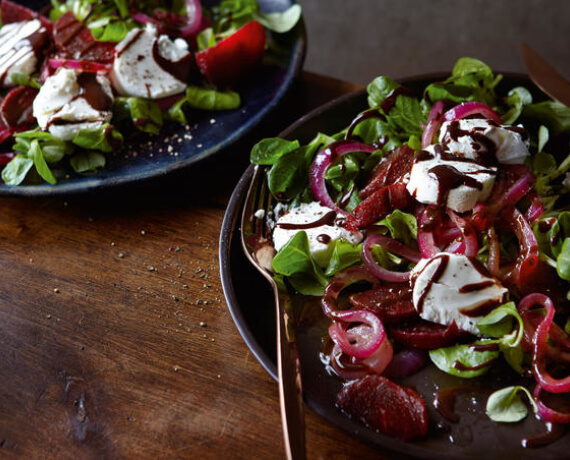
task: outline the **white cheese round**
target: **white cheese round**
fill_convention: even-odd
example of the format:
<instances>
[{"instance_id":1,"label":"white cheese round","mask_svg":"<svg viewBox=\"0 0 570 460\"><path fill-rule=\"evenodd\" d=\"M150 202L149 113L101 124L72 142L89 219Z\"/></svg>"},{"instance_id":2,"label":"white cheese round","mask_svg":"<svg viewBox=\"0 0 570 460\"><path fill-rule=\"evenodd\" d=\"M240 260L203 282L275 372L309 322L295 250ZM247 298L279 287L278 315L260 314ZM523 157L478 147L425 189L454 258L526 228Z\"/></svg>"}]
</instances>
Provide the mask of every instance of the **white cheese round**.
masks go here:
<instances>
[{"instance_id":1,"label":"white cheese round","mask_svg":"<svg viewBox=\"0 0 570 460\"><path fill-rule=\"evenodd\" d=\"M293 238L294 235L301 231L305 231L308 237L311 255L318 265L325 267L329 260L336 241L344 240L357 245L362 239L362 234L359 232L352 232L334 223L332 225L324 224L313 226L309 225L317 222L330 213L335 213L330 208L322 206L319 202L302 203L299 207L292 208L285 214L280 217L276 223L273 233L273 240L274 246L277 251ZM283 228L281 224L290 224L293 226L310 226L310 228Z\"/></svg>"},{"instance_id":2,"label":"white cheese round","mask_svg":"<svg viewBox=\"0 0 570 460\"><path fill-rule=\"evenodd\" d=\"M432 155L431 159L414 160L406 187L409 193L418 201L424 204L443 205L457 212L463 212L473 209L477 203L486 200L491 193L497 171L496 167L486 167L474 162L445 160L439 157L433 146L428 146L425 150ZM447 189L451 185L442 180L434 168L442 166L451 170L459 177L465 177L465 183L452 184L453 188ZM471 187L469 181L474 181L481 186Z\"/></svg>"},{"instance_id":3,"label":"white cheese round","mask_svg":"<svg viewBox=\"0 0 570 460\"><path fill-rule=\"evenodd\" d=\"M11 79L14 72L19 72L29 75L35 72L38 62L35 51L29 37L37 33L47 33L38 19L33 20L11 23L5 25L0 28L0 87L6 87L15 86Z\"/></svg>"},{"instance_id":4,"label":"white cheese round","mask_svg":"<svg viewBox=\"0 0 570 460\"><path fill-rule=\"evenodd\" d=\"M153 45L157 42L159 55L168 60L174 62L186 57L189 53L187 44L184 40L178 39L173 42L165 35L157 36L156 26L148 24L144 29L134 29L129 32L122 41L117 44L115 57L110 75L113 86L120 95L142 97L152 99L157 99L181 93L186 89L187 83L179 80L159 66L153 57Z\"/></svg>"},{"instance_id":5,"label":"white cheese round","mask_svg":"<svg viewBox=\"0 0 570 460\"><path fill-rule=\"evenodd\" d=\"M80 71L61 67L51 76L46 79L33 103L33 114L42 130L47 130L56 138L63 140L72 140L79 131L87 129L95 129L110 121L112 117L112 111L99 111L92 107L82 95L82 89L77 80ZM96 79L102 89L112 100L113 96L109 80L104 76L97 75ZM54 123L57 119L61 123Z\"/></svg>"},{"instance_id":6,"label":"white cheese round","mask_svg":"<svg viewBox=\"0 0 570 460\"><path fill-rule=\"evenodd\" d=\"M469 159L477 160L489 153L489 145L493 151L497 161L503 164L522 164L529 155L528 144L528 139L520 134L521 127L515 127L507 125L500 126L490 120L480 119L462 119L443 123L440 130L439 142L447 146L451 153Z\"/></svg>"},{"instance_id":7,"label":"white cheese round","mask_svg":"<svg viewBox=\"0 0 570 460\"><path fill-rule=\"evenodd\" d=\"M508 291L498 280L486 274L474 266L473 262L466 255L456 254L440 253L429 259L422 259L412 270L413 295L412 297L415 308L423 319L443 325L450 325L454 320L459 328L480 336L476 323L486 315L488 306L496 307L502 304ZM480 307L482 312L477 312Z\"/></svg>"}]
</instances>

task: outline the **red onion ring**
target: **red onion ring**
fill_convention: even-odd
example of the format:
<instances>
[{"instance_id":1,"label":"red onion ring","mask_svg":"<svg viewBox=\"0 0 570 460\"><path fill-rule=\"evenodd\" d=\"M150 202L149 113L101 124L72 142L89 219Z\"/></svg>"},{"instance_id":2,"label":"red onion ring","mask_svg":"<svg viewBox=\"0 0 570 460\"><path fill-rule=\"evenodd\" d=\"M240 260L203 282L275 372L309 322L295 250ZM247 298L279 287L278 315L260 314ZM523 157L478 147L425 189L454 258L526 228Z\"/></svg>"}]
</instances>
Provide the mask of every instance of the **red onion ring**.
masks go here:
<instances>
[{"instance_id":1,"label":"red onion ring","mask_svg":"<svg viewBox=\"0 0 570 460\"><path fill-rule=\"evenodd\" d=\"M550 328L552 324L555 312L554 304L551 299L543 294L537 293L526 295L519 303L518 308L522 317L531 307L539 306L545 309L546 314L537 326L532 340L533 344L533 349L532 368L535 378L542 389L552 393L565 393L570 391L570 375L564 378L558 379L551 376L546 369L546 364L547 342Z\"/></svg>"},{"instance_id":2,"label":"red onion ring","mask_svg":"<svg viewBox=\"0 0 570 460\"><path fill-rule=\"evenodd\" d=\"M185 0L186 5L186 9L187 23L180 31L181 37L188 37L193 35L198 32L202 23L202 8L200 0Z\"/></svg>"},{"instance_id":3,"label":"red onion ring","mask_svg":"<svg viewBox=\"0 0 570 460\"><path fill-rule=\"evenodd\" d=\"M432 107L429 114L427 124L423 132L421 140L422 144L422 148L426 148L428 146L432 144L441 125L442 121L442 117L445 106L444 102L441 100L435 103Z\"/></svg>"},{"instance_id":4,"label":"red onion ring","mask_svg":"<svg viewBox=\"0 0 570 460\"><path fill-rule=\"evenodd\" d=\"M533 397L537 406L538 414L543 421L554 423L563 423L565 424L570 423L570 413L563 413L550 408L544 404L540 397L540 394L543 389L540 384L537 384L533 392Z\"/></svg>"},{"instance_id":5,"label":"red onion ring","mask_svg":"<svg viewBox=\"0 0 570 460\"><path fill-rule=\"evenodd\" d=\"M108 73L111 69L110 65L98 63L98 62L82 60L65 59L57 58L50 58L48 61L49 66L53 69L56 69L60 67L63 67L71 69L79 70L90 73Z\"/></svg>"},{"instance_id":6,"label":"red onion ring","mask_svg":"<svg viewBox=\"0 0 570 460\"><path fill-rule=\"evenodd\" d=\"M422 258L431 258L441 251L440 250L435 241L435 237L433 231L425 229L425 224L433 219L433 208L429 207L425 207L419 215L418 220L418 244Z\"/></svg>"},{"instance_id":7,"label":"red onion ring","mask_svg":"<svg viewBox=\"0 0 570 460\"><path fill-rule=\"evenodd\" d=\"M530 201L530 205L528 209L527 209L525 213L525 217L527 221L532 223L540 217L544 211L544 205L541 198L536 191L532 190L528 193L527 197Z\"/></svg>"},{"instance_id":8,"label":"red onion ring","mask_svg":"<svg viewBox=\"0 0 570 460\"><path fill-rule=\"evenodd\" d=\"M465 118L476 114L483 115L485 119L490 119L498 124L502 124L502 120L496 112L486 105L480 102L473 101L471 102L464 102L443 113L443 121L452 121Z\"/></svg>"},{"instance_id":9,"label":"red onion ring","mask_svg":"<svg viewBox=\"0 0 570 460\"><path fill-rule=\"evenodd\" d=\"M369 271L362 267L352 267L337 274L326 287L322 300L323 313L330 318L335 319L341 311L338 305L338 296L342 290L351 284L361 281L367 281L373 284L379 283L377 279Z\"/></svg>"},{"instance_id":10,"label":"red onion ring","mask_svg":"<svg viewBox=\"0 0 570 460\"><path fill-rule=\"evenodd\" d=\"M462 235L463 243L463 252L466 256L471 257L476 257L478 253L479 247L477 239L477 235L471 224L470 224L450 209L448 209L447 212L450 218L460 230Z\"/></svg>"},{"instance_id":11,"label":"red onion ring","mask_svg":"<svg viewBox=\"0 0 570 460\"><path fill-rule=\"evenodd\" d=\"M387 335L380 319L370 311L364 310L350 310L341 312L340 317L340 321L334 321L329 328L329 334L334 343L337 344L342 352L350 356L360 359L368 358L375 353L386 339ZM385 351L390 355L386 362L386 366L391 359L392 352L391 347ZM355 327L348 329L349 323L362 323Z\"/></svg>"},{"instance_id":12,"label":"red onion ring","mask_svg":"<svg viewBox=\"0 0 570 460\"><path fill-rule=\"evenodd\" d=\"M334 210L339 214L345 216L349 216L348 212L340 208L331 198L326 188L325 177L326 172L335 159L341 156L349 153L362 152L371 153L377 150L377 149L369 145L352 141L339 140L332 143L319 152L315 157L312 163L310 171L310 183L311 189L315 197L321 204Z\"/></svg>"},{"instance_id":13,"label":"red onion ring","mask_svg":"<svg viewBox=\"0 0 570 460\"><path fill-rule=\"evenodd\" d=\"M502 207L513 206L521 199L530 192L535 181L535 178L530 168L524 165L511 165L509 166L503 165L503 168L506 168L520 177L506 192L504 195L497 199L498 204Z\"/></svg>"},{"instance_id":14,"label":"red onion ring","mask_svg":"<svg viewBox=\"0 0 570 460\"><path fill-rule=\"evenodd\" d=\"M362 258L370 273L382 280L390 282L407 282L410 278L410 272L397 272L386 269L377 263L372 253L372 246L379 245L383 247L387 250L403 257L415 263L419 262L421 255L393 238L379 234L374 234L367 237L362 247Z\"/></svg>"}]
</instances>

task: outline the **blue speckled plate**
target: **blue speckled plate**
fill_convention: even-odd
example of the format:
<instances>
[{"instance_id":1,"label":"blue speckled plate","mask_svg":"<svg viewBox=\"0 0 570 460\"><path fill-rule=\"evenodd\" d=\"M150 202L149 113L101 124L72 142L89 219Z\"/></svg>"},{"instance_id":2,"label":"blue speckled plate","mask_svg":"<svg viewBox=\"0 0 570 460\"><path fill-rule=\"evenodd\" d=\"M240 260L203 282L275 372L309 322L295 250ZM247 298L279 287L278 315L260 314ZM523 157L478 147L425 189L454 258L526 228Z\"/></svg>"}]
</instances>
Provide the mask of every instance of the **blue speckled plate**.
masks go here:
<instances>
[{"instance_id":1,"label":"blue speckled plate","mask_svg":"<svg viewBox=\"0 0 570 460\"><path fill-rule=\"evenodd\" d=\"M0 183L0 196L51 196L93 191L145 180L185 168L221 152L248 133L280 103L302 66L306 42L304 25L301 21L291 32L281 35L268 33L271 45L260 68L239 90L243 105L237 110L216 112L195 112L187 127L171 123L165 126L160 136L137 136L137 139L127 144L125 151L109 157L104 170L88 175L70 173L69 177L62 179L55 185L46 184L21 186L8 186ZM282 11L292 4L293 0L258 0L262 11ZM38 10L48 2L40 0L25 0L20 3ZM202 3L209 6L218 2L210 0Z\"/></svg>"}]
</instances>

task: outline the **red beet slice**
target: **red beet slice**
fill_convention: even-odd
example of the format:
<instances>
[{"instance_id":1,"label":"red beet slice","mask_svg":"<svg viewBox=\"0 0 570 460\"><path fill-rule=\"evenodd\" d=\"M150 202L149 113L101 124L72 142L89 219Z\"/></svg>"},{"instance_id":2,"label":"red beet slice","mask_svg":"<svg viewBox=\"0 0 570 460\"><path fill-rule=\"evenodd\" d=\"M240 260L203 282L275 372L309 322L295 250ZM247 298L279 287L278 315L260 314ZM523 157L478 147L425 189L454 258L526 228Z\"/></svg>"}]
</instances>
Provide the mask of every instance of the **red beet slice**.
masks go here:
<instances>
[{"instance_id":1,"label":"red beet slice","mask_svg":"<svg viewBox=\"0 0 570 460\"><path fill-rule=\"evenodd\" d=\"M60 57L68 59L96 61L103 64L112 62L114 54L114 43L97 41L88 28L75 18L72 12L68 12L61 16L55 25L54 34L54 41Z\"/></svg>"},{"instance_id":2,"label":"red beet slice","mask_svg":"<svg viewBox=\"0 0 570 460\"><path fill-rule=\"evenodd\" d=\"M9 0L2 0L0 6L0 12L2 23L6 24L10 23L26 21L37 18L48 31L51 32L53 25L52 21L37 12Z\"/></svg>"},{"instance_id":3,"label":"red beet slice","mask_svg":"<svg viewBox=\"0 0 570 460\"><path fill-rule=\"evenodd\" d=\"M409 172L413 163L415 152L408 146L404 145L396 148L382 161L376 166L366 187L361 190L360 194L362 198L366 198L376 191L386 186L400 182L404 175Z\"/></svg>"},{"instance_id":4,"label":"red beet slice","mask_svg":"<svg viewBox=\"0 0 570 460\"><path fill-rule=\"evenodd\" d=\"M384 377L373 374L365 377L349 385L345 386L337 396L336 403L339 408L353 419L359 419L367 425L386 435L405 441L423 437L428 433L429 419L426 404L422 397L413 389L398 385Z\"/></svg>"},{"instance_id":5,"label":"red beet slice","mask_svg":"<svg viewBox=\"0 0 570 460\"><path fill-rule=\"evenodd\" d=\"M11 90L2 101L0 105L0 115L1 125L12 132L21 131L29 128L34 122L34 118L32 112L32 103L38 91L36 89L26 86L20 86Z\"/></svg>"},{"instance_id":6,"label":"red beet slice","mask_svg":"<svg viewBox=\"0 0 570 460\"><path fill-rule=\"evenodd\" d=\"M399 343L405 346L423 349L435 349L454 345L474 338L471 334L458 328L454 321L447 327L439 324L421 320L417 320L409 323L395 325L390 328L390 337Z\"/></svg>"},{"instance_id":7,"label":"red beet slice","mask_svg":"<svg viewBox=\"0 0 570 460\"><path fill-rule=\"evenodd\" d=\"M406 284L398 283L381 285L369 290L349 296L352 305L359 309L365 309L373 312L381 319L384 324L393 324L415 318L419 315L413 306L412 297L412 289Z\"/></svg>"},{"instance_id":8,"label":"red beet slice","mask_svg":"<svg viewBox=\"0 0 570 460\"><path fill-rule=\"evenodd\" d=\"M402 182L383 187L377 190L360 203L355 209L349 220L349 225L355 227L362 228L373 224L387 215L395 209L403 210L411 206L414 200L406 189L406 185Z\"/></svg>"}]
</instances>

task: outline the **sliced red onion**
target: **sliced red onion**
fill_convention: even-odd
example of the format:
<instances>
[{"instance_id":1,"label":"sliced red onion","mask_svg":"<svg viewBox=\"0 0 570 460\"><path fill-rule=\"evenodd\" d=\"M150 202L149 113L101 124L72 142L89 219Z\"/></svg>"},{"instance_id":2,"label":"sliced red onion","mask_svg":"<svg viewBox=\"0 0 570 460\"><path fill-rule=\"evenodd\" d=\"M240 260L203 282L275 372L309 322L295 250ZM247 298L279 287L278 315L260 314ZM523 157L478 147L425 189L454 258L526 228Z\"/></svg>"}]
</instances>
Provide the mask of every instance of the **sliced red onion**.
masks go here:
<instances>
[{"instance_id":1,"label":"sliced red onion","mask_svg":"<svg viewBox=\"0 0 570 460\"><path fill-rule=\"evenodd\" d=\"M525 213L525 217L528 222L532 223L540 217L544 211L544 205L541 198L536 191L532 190L528 193L527 197L530 201L530 205Z\"/></svg>"},{"instance_id":2,"label":"sliced red onion","mask_svg":"<svg viewBox=\"0 0 570 460\"><path fill-rule=\"evenodd\" d=\"M443 111L445 106L444 102L440 100L435 103L432 107L429 114L427 124L423 132L422 137L422 148L425 148L433 143L440 126L441 126L442 120Z\"/></svg>"},{"instance_id":3,"label":"sliced red onion","mask_svg":"<svg viewBox=\"0 0 570 460\"><path fill-rule=\"evenodd\" d=\"M440 250L435 241L435 237L432 229L426 230L425 225L429 220L433 218L431 215L434 210L427 206L419 215L418 220L418 244L422 258L431 258L441 251ZM436 226L430 225L431 228Z\"/></svg>"},{"instance_id":4,"label":"sliced red onion","mask_svg":"<svg viewBox=\"0 0 570 460\"><path fill-rule=\"evenodd\" d=\"M186 11L187 21L186 25L182 28L180 32L182 37L188 37L193 35L197 33L200 29L202 22L202 8L200 0L185 0L186 6Z\"/></svg>"},{"instance_id":5,"label":"sliced red onion","mask_svg":"<svg viewBox=\"0 0 570 460\"><path fill-rule=\"evenodd\" d=\"M392 379L397 379L409 376L414 374L426 366L429 360L427 351L411 348L406 348L395 354L392 360L384 372L384 375Z\"/></svg>"},{"instance_id":6,"label":"sliced red onion","mask_svg":"<svg viewBox=\"0 0 570 460\"><path fill-rule=\"evenodd\" d=\"M108 73L111 69L110 65L98 63L93 61L80 60L66 59L54 58L50 58L48 62L51 68L56 69L62 67L78 70L85 72L92 73Z\"/></svg>"},{"instance_id":7,"label":"sliced red onion","mask_svg":"<svg viewBox=\"0 0 570 460\"><path fill-rule=\"evenodd\" d=\"M547 342L549 333L553 320L555 312L554 304L550 298L543 294L535 293L525 296L519 303L518 308L522 316L531 308L537 306L544 308L546 314L536 328L534 336L532 340L533 346L532 369L535 378L543 390L553 393L563 393L570 392L570 376L559 379L552 377L547 371L546 366Z\"/></svg>"},{"instance_id":8,"label":"sliced red onion","mask_svg":"<svg viewBox=\"0 0 570 460\"><path fill-rule=\"evenodd\" d=\"M480 102L472 101L474 102L464 102L443 113L443 121L452 121L465 118L474 115L482 115L484 118L489 119L499 124L502 124L502 120L496 112L486 105Z\"/></svg>"},{"instance_id":9,"label":"sliced red onion","mask_svg":"<svg viewBox=\"0 0 570 460\"><path fill-rule=\"evenodd\" d=\"M362 247L362 258L366 266L371 273L382 280L390 282L407 282L410 278L410 272L397 272L386 269L377 263L372 253L372 247L378 244L387 250L403 257L415 263L419 262L421 255L415 251L396 240L387 236L378 234L374 234L367 237Z\"/></svg>"},{"instance_id":10,"label":"sliced red onion","mask_svg":"<svg viewBox=\"0 0 570 460\"><path fill-rule=\"evenodd\" d=\"M345 310L347 311L338 312L335 316L337 320L333 322L329 328L329 334L334 343L338 345L343 353L361 359L367 358L376 352L382 343L386 338L386 333L381 321L376 315L369 311L363 310ZM362 323L355 327L349 328L350 323Z\"/></svg>"},{"instance_id":11,"label":"sliced red onion","mask_svg":"<svg viewBox=\"0 0 570 460\"><path fill-rule=\"evenodd\" d=\"M153 23L153 24L157 22L154 18L152 18L145 14L139 11L135 11L137 12L131 12L131 16L135 21L140 23L141 24L145 25L149 23Z\"/></svg>"},{"instance_id":12,"label":"sliced red onion","mask_svg":"<svg viewBox=\"0 0 570 460\"><path fill-rule=\"evenodd\" d=\"M556 423L561 423L565 424L570 423L570 413L565 413L557 411L545 405L540 397L540 394L543 389L540 384L537 384L533 392L533 396L538 410L538 414L541 419L547 422Z\"/></svg>"},{"instance_id":13,"label":"sliced red onion","mask_svg":"<svg viewBox=\"0 0 570 460\"><path fill-rule=\"evenodd\" d=\"M518 209L513 207L506 212L501 213L506 225L512 229L518 240L520 249L519 256L513 268L508 271L502 278L520 288L521 283L533 275L533 273L539 265L539 256L538 243L530 225Z\"/></svg>"},{"instance_id":14,"label":"sliced red onion","mask_svg":"<svg viewBox=\"0 0 570 460\"><path fill-rule=\"evenodd\" d=\"M509 167L513 172L516 171L516 174L520 177L507 191L503 197L498 200L500 205L504 207L509 206L513 206L521 199L529 193L535 180L534 176L530 168L524 165L514 165Z\"/></svg>"},{"instance_id":15,"label":"sliced red onion","mask_svg":"<svg viewBox=\"0 0 570 460\"><path fill-rule=\"evenodd\" d=\"M362 152L371 153L377 150L377 149L369 145L352 141L339 140L332 143L325 148L316 155L311 166L310 175L310 183L311 189L315 197L321 204L334 210L341 215L347 216L349 213L341 208L333 201L328 192L326 187L325 176L327 170L336 158L349 153Z\"/></svg>"},{"instance_id":16,"label":"sliced red onion","mask_svg":"<svg viewBox=\"0 0 570 460\"><path fill-rule=\"evenodd\" d=\"M454 212L450 209L447 210L448 214L450 218L457 226L462 233L463 245L463 252L466 256L471 257L477 257L479 247L478 246L477 235L475 231L471 225L465 220L459 216Z\"/></svg>"},{"instance_id":17,"label":"sliced red onion","mask_svg":"<svg viewBox=\"0 0 570 460\"><path fill-rule=\"evenodd\" d=\"M329 317L334 319L340 311L338 304L338 296L343 289L356 282L362 281L366 281L374 284L378 282L377 278L372 275L369 271L362 267L352 267L337 274L326 287L322 300L322 304L323 312Z\"/></svg>"}]
</instances>

